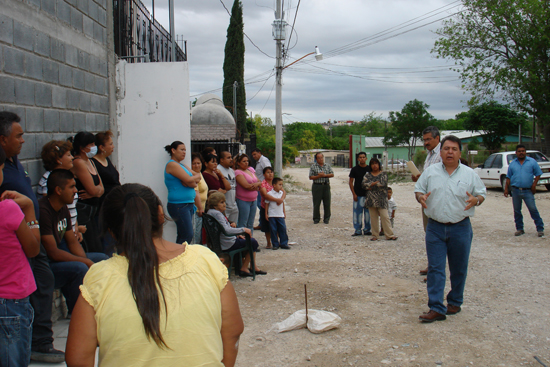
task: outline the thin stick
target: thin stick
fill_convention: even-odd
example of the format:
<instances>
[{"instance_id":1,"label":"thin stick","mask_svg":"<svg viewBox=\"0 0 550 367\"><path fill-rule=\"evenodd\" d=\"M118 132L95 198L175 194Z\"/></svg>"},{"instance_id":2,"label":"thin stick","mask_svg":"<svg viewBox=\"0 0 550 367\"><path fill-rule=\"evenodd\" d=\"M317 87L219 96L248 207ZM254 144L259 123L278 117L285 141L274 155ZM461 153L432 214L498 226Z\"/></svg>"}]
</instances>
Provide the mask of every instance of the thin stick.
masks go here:
<instances>
[{"instance_id":1,"label":"thin stick","mask_svg":"<svg viewBox=\"0 0 550 367\"><path fill-rule=\"evenodd\" d=\"M304 284L305 292L305 304L306 320L306 329L307 327L308 317L308 313L307 296L307 286L308 285Z\"/></svg>"}]
</instances>

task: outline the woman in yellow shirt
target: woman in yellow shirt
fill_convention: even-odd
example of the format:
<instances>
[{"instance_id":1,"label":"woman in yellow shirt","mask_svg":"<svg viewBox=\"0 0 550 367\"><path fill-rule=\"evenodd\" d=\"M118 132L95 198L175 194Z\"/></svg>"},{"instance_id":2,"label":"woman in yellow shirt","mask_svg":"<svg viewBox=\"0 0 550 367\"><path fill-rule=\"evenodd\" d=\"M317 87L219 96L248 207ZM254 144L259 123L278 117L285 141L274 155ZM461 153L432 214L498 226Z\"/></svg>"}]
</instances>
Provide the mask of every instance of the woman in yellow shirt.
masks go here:
<instances>
[{"instance_id":1,"label":"woman in yellow shirt","mask_svg":"<svg viewBox=\"0 0 550 367\"><path fill-rule=\"evenodd\" d=\"M179 244L162 239L162 228L165 217L161 202L150 188L137 184L126 184L112 190L103 203L101 218L102 225L112 233L121 254L92 266L85 277L80 296L72 314L66 349L66 361L68 366L94 366L96 348L99 344L99 366L234 366L238 350L238 340L244 328L234 288L227 278L227 271L216 255L204 246Z\"/></svg>"}]
</instances>

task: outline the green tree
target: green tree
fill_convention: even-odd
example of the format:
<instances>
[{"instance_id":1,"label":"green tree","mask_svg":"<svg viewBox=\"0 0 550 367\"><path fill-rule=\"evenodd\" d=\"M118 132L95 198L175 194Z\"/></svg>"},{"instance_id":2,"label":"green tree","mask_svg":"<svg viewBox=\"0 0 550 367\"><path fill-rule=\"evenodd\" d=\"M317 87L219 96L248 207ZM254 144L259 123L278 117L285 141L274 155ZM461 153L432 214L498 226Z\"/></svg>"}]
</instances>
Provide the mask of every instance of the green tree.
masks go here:
<instances>
[{"instance_id":1,"label":"green tree","mask_svg":"<svg viewBox=\"0 0 550 367\"><path fill-rule=\"evenodd\" d=\"M435 125L437 121L427 110L430 106L425 103L416 99L407 103L400 112L389 111L389 120L391 123L384 137L384 143L388 145L396 146L400 145L408 147L409 159L415 153L417 141L422 138L422 132L427 126Z\"/></svg>"},{"instance_id":2,"label":"green tree","mask_svg":"<svg viewBox=\"0 0 550 367\"><path fill-rule=\"evenodd\" d=\"M473 105L499 97L510 103L515 107L535 117L539 126L543 128L546 144L550 146L550 60L550 4L548 0L462 0L464 8L451 19L444 22L442 27L436 33L441 37L436 41L432 51L442 58L453 59L463 82L463 88L472 93Z\"/></svg>"},{"instance_id":3,"label":"green tree","mask_svg":"<svg viewBox=\"0 0 550 367\"><path fill-rule=\"evenodd\" d=\"M328 148L330 144L329 138L327 136L326 131L322 125L317 123L301 122L294 122L294 123L285 125L284 140L288 144L298 147L300 146L300 141L305 135L308 130L311 134L308 133L307 137L315 141L315 143L308 142L305 146L314 146L314 148L309 148L307 149Z\"/></svg>"},{"instance_id":4,"label":"green tree","mask_svg":"<svg viewBox=\"0 0 550 367\"><path fill-rule=\"evenodd\" d=\"M509 105L504 105L494 101L490 101L471 108L464 123L466 129L472 131L483 131L482 141L486 148L490 150L498 150L506 140L506 135L517 133L519 124L527 124L527 116L523 113L519 113L511 109Z\"/></svg>"},{"instance_id":5,"label":"green tree","mask_svg":"<svg viewBox=\"0 0 550 367\"><path fill-rule=\"evenodd\" d=\"M243 27L244 29L242 4L240 0L235 0L232 9L229 25L227 31L227 38L225 46L225 55L223 67L224 74L223 91L223 101L225 106L231 106L230 112L232 112L233 102L233 85L235 81L239 84L236 89L237 99L237 119L236 124L240 135L239 139L247 133L246 124L247 115L246 110L246 97L244 81L244 58L245 48Z\"/></svg>"},{"instance_id":6,"label":"green tree","mask_svg":"<svg viewBox=\"0 0 550 367\"><path fill-rule=\"evenodd\" d=\"M369 114L365 115L358 125L359 134L356 133L356 135L364 135L374 137L378 137L383 136L386 129L386 120L380 115L376 116L374 111Z\"/></svg>"}]
</instances>

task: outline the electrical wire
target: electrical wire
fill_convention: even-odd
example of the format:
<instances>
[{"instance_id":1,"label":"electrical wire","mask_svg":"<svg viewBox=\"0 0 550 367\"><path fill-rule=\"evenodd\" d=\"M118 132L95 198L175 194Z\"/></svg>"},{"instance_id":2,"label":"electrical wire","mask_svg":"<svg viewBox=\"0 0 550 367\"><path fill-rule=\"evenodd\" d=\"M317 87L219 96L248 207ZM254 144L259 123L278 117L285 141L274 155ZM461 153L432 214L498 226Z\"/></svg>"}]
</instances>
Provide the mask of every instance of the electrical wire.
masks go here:
<instances>
[{"instance_id":1,"label":"electrical wire","mask_svg":"<svg viewBox=\"0 0 550 367\"><path fill-rule=\"evenodd\" d=\"M258 47L247 34L246 34L243 29L243 35L251 42L253 46L257 48L261 53L270 58L275 59L275 57L269 55ZM232 16L232 15L230 11L228 9L223 2L223 0L219 0L222 5L231 18Z\"/></svg>"},{"instance_id":2,"label":"electrical wire","mask_svg":"<svg viewBox=\"0 0 550 367\"><path fill-rule=\"evenodd\" d=\"M272 88L268 97L264 105L260 111L260 113L259 111L260 116L263 111L265 107L269 101L274 88L276 83L276 81L274 81Z\"/></svg>"}]
</instances>

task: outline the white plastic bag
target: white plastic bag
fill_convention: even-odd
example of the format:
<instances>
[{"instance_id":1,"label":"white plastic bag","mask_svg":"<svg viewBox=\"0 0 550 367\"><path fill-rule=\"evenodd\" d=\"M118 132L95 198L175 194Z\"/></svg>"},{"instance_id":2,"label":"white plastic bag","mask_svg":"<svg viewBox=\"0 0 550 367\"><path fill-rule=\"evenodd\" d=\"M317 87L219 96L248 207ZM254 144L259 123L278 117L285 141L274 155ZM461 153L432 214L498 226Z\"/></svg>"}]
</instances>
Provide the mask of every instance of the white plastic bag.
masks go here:
<instances>
[{"instance_id":1,"label":"white plastic bag","mask_svg":"<svg viewBox=\"0 0 550 367\"><path fill-rule=\"evenodd\" d=\"M341 318L336 314L328 311L312 310L308 310L308 319L307 328L314 333L320 333L338 327L341 322ZM305 310L299 310L294 313L283 321L274 325L274 329L279 333L303 328L306 326L306 314Z\"/></svg>"}]
</instances>

